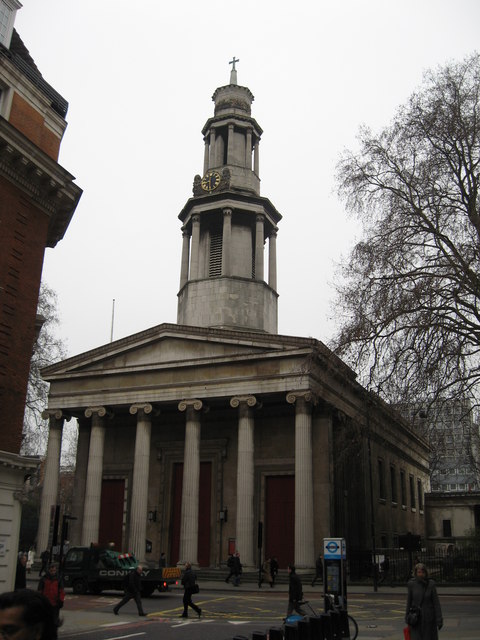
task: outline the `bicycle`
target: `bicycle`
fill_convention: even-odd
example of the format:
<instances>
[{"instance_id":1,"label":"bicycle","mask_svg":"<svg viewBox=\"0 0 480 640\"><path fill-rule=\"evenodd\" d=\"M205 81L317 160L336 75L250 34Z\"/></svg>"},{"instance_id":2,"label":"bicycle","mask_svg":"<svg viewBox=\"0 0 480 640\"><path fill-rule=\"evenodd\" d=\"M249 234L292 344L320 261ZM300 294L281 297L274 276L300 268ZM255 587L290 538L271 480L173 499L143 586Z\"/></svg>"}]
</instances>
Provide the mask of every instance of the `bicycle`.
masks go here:
<instances>
[{"instance_id":1,"label":"bicycle","mask_svg":"<svg viewBox=\"0 0 480 640\"><path fill-rule=\"evenodd\" d=\"M343 623L340 630L342 638L350 638L350 640L356 640L358 633L358 625L355 619L350 615L345 607L344 608L343 602L337 602L334 595L326 593L325 596L325 607L327 612L332 611L339 614ZM310 607L312 611L314 610Z\"/></svg>"}]
</instances>

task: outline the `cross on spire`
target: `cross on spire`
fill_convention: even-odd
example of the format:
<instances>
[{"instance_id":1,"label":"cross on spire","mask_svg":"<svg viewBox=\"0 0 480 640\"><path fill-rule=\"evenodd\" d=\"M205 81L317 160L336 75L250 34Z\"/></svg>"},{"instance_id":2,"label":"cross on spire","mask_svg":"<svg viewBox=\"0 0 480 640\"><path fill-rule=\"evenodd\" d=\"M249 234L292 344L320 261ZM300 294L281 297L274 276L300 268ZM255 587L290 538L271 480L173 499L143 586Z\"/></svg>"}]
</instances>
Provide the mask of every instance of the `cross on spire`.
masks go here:
<instances>
[{"instance_id":1,"label":"cross on spire","mask_svg":"<svg viewBox=\"0 0 480 640\"><path fill-rule=\"evenodd\" d=\"M232 60L228 63L232 65L232 68L230 74L230 82L231 86L232 84L236 85L237 83L237 72L235 66L236 62L239 62L239 59L235 59L235 55Z\"/></svg>"}]
</instances>

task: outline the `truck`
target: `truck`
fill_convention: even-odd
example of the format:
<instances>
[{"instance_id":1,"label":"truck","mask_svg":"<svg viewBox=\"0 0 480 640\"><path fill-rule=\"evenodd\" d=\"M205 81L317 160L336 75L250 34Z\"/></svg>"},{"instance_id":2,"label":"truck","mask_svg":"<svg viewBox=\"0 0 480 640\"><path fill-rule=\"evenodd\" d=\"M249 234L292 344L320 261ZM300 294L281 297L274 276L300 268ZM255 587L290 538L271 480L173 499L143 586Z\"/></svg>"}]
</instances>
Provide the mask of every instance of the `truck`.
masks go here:
<instances>
[{"instance_id":1,"label":"truck","mask_svg":"<svg viewBox=\"0 0 480 640\"><path fill-rule=\"evenodd\" d=\"M62 574L64 586L72 588L74 594L84 594L88 593L99 594L104 590L123 590L126 579L129 573L137 568L138 563L133 553L123 553L107 548L100 548L93 545L89 547L73 547L69 549L62 564ZM156 589L160 592L166 591L173 584L178 584L181 575L180 568L174 567L150 568L144 565L141 580L142 596L151 596Z\"/></svg>"}]
</instances>

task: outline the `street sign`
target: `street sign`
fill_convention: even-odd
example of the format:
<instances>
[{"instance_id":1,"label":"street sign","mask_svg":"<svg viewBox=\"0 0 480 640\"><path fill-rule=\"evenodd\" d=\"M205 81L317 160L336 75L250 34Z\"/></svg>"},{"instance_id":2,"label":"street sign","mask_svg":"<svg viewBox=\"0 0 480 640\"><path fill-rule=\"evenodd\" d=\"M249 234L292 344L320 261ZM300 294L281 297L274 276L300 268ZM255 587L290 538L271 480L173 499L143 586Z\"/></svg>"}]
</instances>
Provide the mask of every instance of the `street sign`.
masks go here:
<instances>
[{"instance_id":1,"label":"street sign","mask_svg":"<svg viewBox=\"0 0 480 640\"><path fill-rule=\"evenodd\" d=\"M335 559L340 560L346 560L346 548L345 539L341 538L324 538L324 559L327 560Z\"/></svg>"}]
</instances>

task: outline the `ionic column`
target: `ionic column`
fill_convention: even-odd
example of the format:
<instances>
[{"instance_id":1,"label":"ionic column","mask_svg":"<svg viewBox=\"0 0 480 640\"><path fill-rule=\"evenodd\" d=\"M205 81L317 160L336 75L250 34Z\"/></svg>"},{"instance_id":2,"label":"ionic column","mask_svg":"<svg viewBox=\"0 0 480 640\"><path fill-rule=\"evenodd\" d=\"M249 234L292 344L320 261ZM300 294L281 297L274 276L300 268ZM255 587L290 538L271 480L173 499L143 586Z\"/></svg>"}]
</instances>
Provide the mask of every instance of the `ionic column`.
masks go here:
<instances>
[{"instance_id":1,"label":"ionic column","mask_svg":"<svg viewBox=\"0 0 480 640\"><path fill-rule=\"evenodd\" d=\"M179 564L183 564L189 560L193 565L197 564L198 538L199 494L200 462L200 443L201 425L199 413L203 406L202 401L197 399L181 401L178 406L180 411L186 411L186 420L182 495Z\"/></svg>"},{"instance_id":2,"label":"ionic column","mask_svg":"<svg viewBox=\"0 0 480 640\"><path fill-rule=\"evenodd\" d=\"M247 129L246 136L245 159L245 166L246 168L251 170L252 166L252 131L251 129Z\"/></svg>"},{"instance_id":3,"label":"ionic column","mask_svg":"<svg viewBox=\"0 0 480 640\"><path fill-rule=\"evenodd\" d=\"M259 144L260 140L257 140L254 147L254 171L257 176L259 176Z\"/></svg>"},{"instance_id":4,"label":"ionic column","mask_svg":"<svg viewBox=\"0 0 480 640\"><path fill-rule=\"evenodd\" d=\"M181 265L180 286L180 290L186 284L188 280L189 260L190 236L189 232L185 229L183 229L182 238L183 236L182 251Z\"/></svg>"},{"instance_id":5,"label":"ionic column","mask_svg":"<svg viewBox=\"0 0 480 640\"><path fill-rule=\"evenodd\" d=\"M135 446L133 477L132 498L130 512L130 547L139 562L144 562L145 559L148 493L151 431L151 420L152 404L133 404L129 410L131 415L137 415L137 422Z\"/></svg>"},{"instance_id":6,"label":"ionic column","mask_svg":"<svg viewBox=\"0 0 480 640\"><path fill-rule=\"evenodd\" d=\"M37 549L45 550L49 544L49 536L51 512L51 507L57 504L60 463L61 445L63 425L65 419L70 419L70 417L65 415L61 410L48 410L42 411L42 417L49 420L49 432L42 493L37 540Z\"/></svg>"},{"instance_id":7,"label":"ionic column","mask_svg":"<svg viewBox=\"0 0 480 640\"><path fill-rule=\"evenodd\" d=\"M256 214L256 224L255 247L255 279L262 281L264 280L264 218L263 214Z\"/></svg>"},{"instance_id":8,"label":"ionic column","mask_svg":"<svg viewBox=\"0 0 480 640\"><path fill-rule=\"evenodd\" d=\"M190 280L198 279L199 275L199 267L200 223L200 215L192 215L192 240L191 255L190 276Z\"/></svg>"},{"instance_id":9,"label":"ionic column","mask_svg":"<svg viewBox=\"0 0 480 640\"><path fill-rule=\"evenodd\" d=\"M295 565L299 568L311 568L314 564L315 558L314 537L313 502L313 476L312 453L312 409L313 393L308 392L295 392L287 394L287 402L295 405Z\"/></svg>"},{"instance_id":10,"label":"ionic column","mask_svg":"<svg viewBox=\"0 0 480 640\"><path fill-rule=\"evenodd\" d=\"M85 416L92 419L89 449L87 476L85 494L84 512L82 532L82 546L89 546L93 542L98 542L101 499L105 429L104 421L107 411L105 407L93 407L85 409Z\"/></svg>"},{"instance_id":11,"label":"ionic column","mask_svg":"<svg viewBox=\"0 0 480 640\"><path fill-rule=\"evenodd\" d=\"M277 265L276 246L277 230L273 229L269 237L269 278L268 283L271 288L276 291L277 287Z\"/></svg>"},{"instance_id":12,"label":"ionic column","mask_svg":"<svg viewBox=\"0 0 480 640\"><path fill-rule=\"evenodd\" d=\"M72 514L76 519L69 522L69 539L71 544L77 546L81 546L81 541L83 513L85 497L86 479L89 452L90 430L90 425L86 418L78 418L78 435L73 496L72 499Z\"/></svg>"},{"instance_id":13,"label":"ionic column","mask_svg":"<svg viewBox=\"0 0 480 640\"><path fill-rule=\"evenodd\" d=\"M228 127L228 131L227 154L227 164L234 164L234 125L229 123Z\"/></svg>"},{"instance_id":14,"label":"ionic column","mask_svg":"<svg viewBox=\"0 0 480 640\"><path fill-rule=\"evenodd\" d=\"M205 137L204 140L204 160L203 175L204 173L204 176L208 169L209 153L209 141L207 137Z\"/></svg>"},{"instance_id":15,"label":"ionic column","mask_svg":"<svg viewBox=\"0 0 480 640\"><path fill-rule=\"evenodd\" d=\"M245 567L251 567L255 566L254 555L254 430L253 408L258 404L255 396L239 396L231 399L229 404L234 408L238 408L238 449L237 472L237 507L236 530L236 548L240 553Z\"/></svg>"},{"instance_id":16,"label":"ionic column","mask_svg":"<svg viewBox=\"0 0 480 640\"><path fill-rule=\"evenodd\" d=\"M232 209L223 209L223 226L222 249L222 276L231 276L231 235L232 213Z\"/></svg>"},{"instance_id":17,"label":"ionic column","mask_svg":"<svg viewBox=\"0 0 480 640\"><path fill-rule=\"evenodd\" d=\"M215 130L213 127L210 131L210 135L209 156L209 168L216 166L216 137Z\"/></svg>"}]
</instances>

